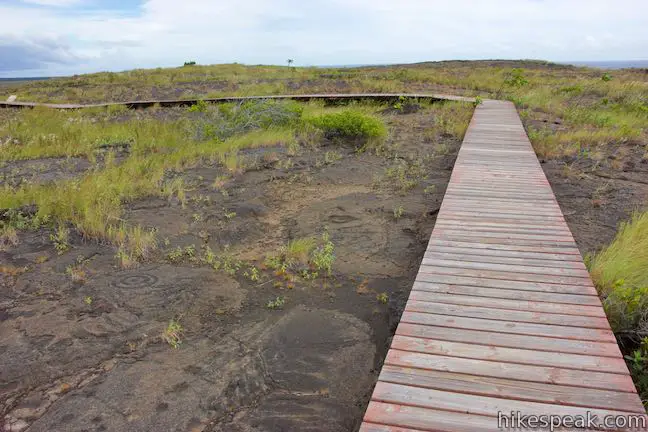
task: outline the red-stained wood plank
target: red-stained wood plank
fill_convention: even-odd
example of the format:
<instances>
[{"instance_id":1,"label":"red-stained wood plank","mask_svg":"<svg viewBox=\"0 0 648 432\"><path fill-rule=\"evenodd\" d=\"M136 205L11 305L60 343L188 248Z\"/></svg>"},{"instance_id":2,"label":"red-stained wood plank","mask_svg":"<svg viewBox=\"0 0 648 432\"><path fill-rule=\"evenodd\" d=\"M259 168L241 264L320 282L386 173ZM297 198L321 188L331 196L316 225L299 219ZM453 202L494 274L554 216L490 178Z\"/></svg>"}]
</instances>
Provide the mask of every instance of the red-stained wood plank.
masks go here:
<instances>
[{"instance_id":1,"label":"red-stained wood plank","mask_svg":"<svg viewBox=\"0 0 648 432\"><path fill-rule=\"evenodd\" d=\"M567 261L551 259L527 258L515 257L480 253L470 250L463 251L462 253L455 253L439 248L424 252L424 259L433 260L445 260L474 262L529 266L540 267L547 267L557 269L564 269L581 270L586 271L586 268L582 262L578 261Z\"/></svg>"},{"instance_id":2,"label":"red-stained wood plank","mask_svg":"<svg viewBox=\"0 0 648 432\"><path fill-rule=\"evenodd\" d=\"M430 245L429 244L425 254L472 257L479 259L497 259L506 260L511 263L521 260L528 260L528 262L540 262L544 265L551 265L568 268L583 268L584 265L579 255L573 255L569 256L565 254L544 252L536 252L496 249L474 248L467 244L463 245L459 244L454 246Z\"/></svg>"},{"instance_id":3,"label":"red-stained wood plank","mask_svg":"<svg viewBox=\"0 0 648 432\"><path fill-rule=\"evenodd\" d=\"M440 431L497 431L497 412L529 414L583 415L589 412L600 416L645 413L599 299L568 226L512 104L488 101L476 109L457 160L433 231L360 430L367 432Z\"/></svg>"},{"instance_id":4,"label":"red-stained wood plank","mask_svg":"<svg viewBox=\"0 0 648 432\"><path fill-rule=\"evenodd\" d=\"M590 292L594 293L595 291L590 280L585 278L566 276L546 275L534 273L521 273L499 270L479 269L456 267L428 264L424 262L420 267L420 273L454 275L484 279L493 279L497 280L546 283L551 283L565 285L580 286L582 292Z\"/></svg>"},{"instance_id":5,"label":"red-stained wood plank","mask_svg":"<svg viewBox=\"0 0 648 432\"><path fill-rule=\"evenodd\" d=\"M426 432L421 429L415 429L410 427L402 428L404 427L393 426L382 424L371 423L366 421L362 423L359 432Z\"/></svg>"},{"instance_id":6,"label":"red-stained wood plank","mask_svg":"<svg viewBox=\"0 0 648 432\"><path fill-rule=\"evenodd\" d=\"M504 321L512 321L520 323L545 324L557 326L563 326L580 328L605 329L609 328L607 318L590 316L568 315L530 311L502 309L498 309L487 307L482 307L429 302L410 299L407 303L405 310L415 312L486 319Z\"/></svg>"},{"instance_id":7,"label":"red-stained wood plank","mask_svg":"<svg viewBox=\"0 0 648 432\"><path fill-rule=\"evenodd\" d=\"M508 280L484 278L478 277L459 275L438 272L434 273L420 272L416 277L416 281L426 282L443 283L455 285L466 285L479 287L492 288L517 289L523 291L536 291L597 296L595 289L577 285L568 285L556 283Z\"/></svg>"},{"instance_id":8,"label":"red-stained wood plank","mask_svg":"<svg viewBox=\"0 0 648 432\"><path fill-rule=\"evenodd\" d=\"M504 333L520 334L567 339L572 339L588 341L617 343L611 330L605 329L598 329L531 323L501 320L493 320L481 318L467 317L412 311L408 303L400 321L414 324L440 326L453 328L472 329Z\"/></svg>"},{"instance_id":9,"label":"red-stained wood plank","mask_svg":"<svg viewBox=\"0 0 648 432\"><path fill-rule=\"evenodd\" d=\"M462 393L544 403L617 410L625 412L644 413L643 406L633 393L588 389L584 392L582 388L567 386L478 376L386 365L381 372L380 381L459 393Z\"/></svg>"},{"instance_id":10,"label":"red-stained wood plank","mask_svg":"<svg viewBox=\"0 0 648 432\"><path fill-rule=\"evenodd\" d=\"M544 266L538 266L521 263L498 263L470 260L462 258L458 259L451 259L447 257L431 256L424 256L421 264L426 266L445 267L482 270L494 270L499 272L533 274L557 276L565 276L570 278L585 279L589 286L589 273L584 269L559 268Z\"/></svg>"},{"instance_id":11,"label":"red-stained wood plank","mask_svg":"<svg viewBox=\"0 0 648 432\"><path fill-rule=\"evenodd\" d=\"M541 415L551 414L558 415L586 416L588 411L601 418L610 415L627 415L627 412L611 410L555 404L548 404L510 399L505 399L428 389L384 382L379 381L375 387L373 399L377 401L451 411L470 414L497 417L498 412L522 412L526 414Z\"/></svg>"},{"instance_id":12,"label":"red-stained wood plank","mask_svg":"<svg viewBox=\"0 0 648 432\"><path fill-rule=\"evenodd\" d=\"M479 359L509 363L542 366L547 366L568 369L585 370L623 374L629 374L623 358L619 357L600 357L569 353L564 353L557 355L553 352L546 352L514 348L478 345L460 342L444 341L400 335L396 335L392 341L391 348L406 351L473 359Z\"/></svg>"},{"instance_id":13,"label":"red-stained wood plank","mask_svg":"<svg viewBox=\"0 0 648 432\"><path fill-rule=\"evenodd\" d=\"M467 296L477 298L486 298L507 299L576 305L601 306L600 300L597 296L591 295L583 295L552 292L526 291L522 291L518 289L485 287L456 284L429 282L418 280L414 282L412 290Z\"/></svg>"},{"instance_id":14,"label":"red-stained wood plank","mask_svg":"<svg viewBox=\"0 0 648 432\"><path fill-rule=\"evenodd\" d=\"M413 324L401 321L395 334L400 335L444 341L462 342L479 345L527 349L544 352L581 354L586 355L620 358L621 354L616 343L608 343L549 337L531 336L525 334L521 335L488 331Z\"/></svg>"},{"instance_id":15,"label":"red-stained wood plank","mask_svg":"<svg viewBox=\"0 0 648 432\"><path fill-rule=\"evenodd\" d=\"M600 304L595 305L567 304L521 300L497 299L473 296L429 292L413 289L408 300L440 303L444 303L467 306L475 306L485 308L521 311L551 313L555 314L572 315L607 318Z\"/></svg>"},{"instance_id":16,"label":"red-stained wood plank","mask_svg":"<svg viewBox=\"0 0 648 432\"><path fill-rule=\"evenodd\" d=\"M516 222L529 223L546 222L551 223L560 222L564 222L564 216L548 216L536 214L518 215L520 214L507 214L500 212L485 211L484 209L470 210L463 208L453 209L442 207L440 210L440 216L442 216L446 219L492 221L499 221L503 220Z\"/></svg>"},{"instance_id":17,"label":"red-stained wood plank","mask_svg":"<svg viewBox=\"0 0 648 432\"><path fill-rule=\"evenodd\" d=\"M575 246L563 245L561 247L533 246L514 244L488 243L484 243L476 241L444 240L431 237L428 246L428 250L433 250L437 247L460 247L469 248L476 251L484 250L487 251L495 251L518 252L527 252L551 255L553 259L557 255L573 255L570 257L564 257L563 260L575 260L582 261L579 250Z\"/></svg>"},{"instance_id":18,"label":"red-stained wood plank","mask_svg":"<svg viewBox=\"0 0 648 432\"><path fill-rule=\"evenodd\" d=\"M390 349L385 360L385 364L398 366L465 374L477 376L489 377L581 387L583 392L590 388L635 393L633 382L629 375L607 373L603 372L582 371L550 367L504 363L495 361L478 360L412 352Z\"/></svg>"},{"instance_id":19,"label":"red-stained wood plank","mask_svg":"<svg viewBox=\"0 0 648 432\"><path fill-rule=\"evenodd\" d=\"M398 432L416 430L435 432L491 432L500 431L495 420L486 416L475 415L437 410L426 409L412 406L383 403L375 401L371 401L365 413L364 421L369 424L376 424L399 427L402 429L377 429L380 431ZM376 429L363 429L364 425L359 429L364 432L372 432Z\"/></svg>"},{"instance_id":20,"label":"red-stained wood plank","mask_svg":"<svg viewBox=\"0 0 648 432\"><path fill-rule=\"evenodd\" d=\"M532 224L532 223L515 222L511 223L504 223L496 221L484 221L479 219L470 221L465 221L458 219L442 219L436 222L436 226L450 228L475 231L479 230L495 232L500 231L514 231L518 230L532 232L536 232L544 234L558 233L563 234L569 232L563 223L550 224L545 222Z\"/></svg>"}]
</instances>

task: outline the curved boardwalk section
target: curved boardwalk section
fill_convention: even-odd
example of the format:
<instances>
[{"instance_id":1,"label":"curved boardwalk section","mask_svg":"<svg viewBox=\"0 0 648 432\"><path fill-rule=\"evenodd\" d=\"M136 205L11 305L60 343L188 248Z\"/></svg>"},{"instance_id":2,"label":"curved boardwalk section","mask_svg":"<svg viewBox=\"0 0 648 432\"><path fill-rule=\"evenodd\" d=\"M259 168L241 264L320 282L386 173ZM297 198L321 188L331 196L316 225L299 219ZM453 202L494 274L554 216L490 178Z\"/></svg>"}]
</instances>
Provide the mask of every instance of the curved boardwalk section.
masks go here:
<instances>
[{"instance_id":1,"label":"curved boardwalk section","mask_svg":"<svg viewBox=\"0 0 648 432\"><path fill-rule=\"evenodd\" d=\"M609 414L620 427L623 422L641 422L636 413L646 415L584 263L512 103L487 101L476 109L459 154L439 215L420 269L367 410L360 431L495 431L521 425L516 430L550 430L549 426L531 429L511 418L512 411L516 415L563 416L544 419L569 422L569 416L588 416L599 426ZM588 430L566 424L566 430ZM622 430L645 429L624 426Z\"/></svg>"}]
</instances>

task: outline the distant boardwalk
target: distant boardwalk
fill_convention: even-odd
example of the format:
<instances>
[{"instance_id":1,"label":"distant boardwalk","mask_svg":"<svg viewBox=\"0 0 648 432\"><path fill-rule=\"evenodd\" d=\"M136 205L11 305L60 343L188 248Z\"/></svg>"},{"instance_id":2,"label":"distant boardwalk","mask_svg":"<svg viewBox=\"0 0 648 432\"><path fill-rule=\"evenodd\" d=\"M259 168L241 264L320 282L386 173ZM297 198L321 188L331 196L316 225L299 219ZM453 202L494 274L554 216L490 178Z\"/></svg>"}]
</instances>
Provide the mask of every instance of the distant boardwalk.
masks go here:
<instances>
[{"instance_id":1,"label":"distant boardwalk","mask_svg":"<svg viewBox=\"0 0 648 432\"><path fill-rule=\"evenodd\" d=\"M552 191L534 153L513 104L508 102L488 101L477 107L461 149L438 218L414 285L367 410L361 432L421 430L474 432L502 430L498 426L515 425L510 412L522 415L554 415L553 421L570 421L568 416L595 415L600 426L608 414L606 427L644 420L631 417L636 413L645 413L591 280Z\"/></svg>"},{"instance_id":2,"label":"distant boardwalk","mask_svg":"<svg viewBox=\"0 0 648 432\"><path fill-rule=\"evenodd\" d=\"M442 100L474 102L476 98L441 94L419 93L353 93L339 94L306 94L284 95L246 96L230 96L214 98L194 99L155 100L139 101L109 102L84 104L66 103L47 103L14 101L0 101L0 108L26 108L45 107L59 109L76 109L115 106L125 106L132 109L145 108L157 105L163 107L186 106L195 105L200 100L211 103L243 102L251 100L269 99L278 100L285 100L308 101L313 100L344 101L363 100L368 99L389 102L394 102L402 98L412 98L428 100Z\"/></svg>"}]
</instances>

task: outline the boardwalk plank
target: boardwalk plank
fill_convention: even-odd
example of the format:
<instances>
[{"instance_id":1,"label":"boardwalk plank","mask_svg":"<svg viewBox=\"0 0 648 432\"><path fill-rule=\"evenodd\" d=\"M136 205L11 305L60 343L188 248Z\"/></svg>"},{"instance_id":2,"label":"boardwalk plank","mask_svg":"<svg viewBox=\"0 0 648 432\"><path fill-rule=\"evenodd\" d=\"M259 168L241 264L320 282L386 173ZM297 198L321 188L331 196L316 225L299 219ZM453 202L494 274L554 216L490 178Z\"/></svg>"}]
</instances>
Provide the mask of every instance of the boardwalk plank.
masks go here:
<instances>
[{"instance_id":1,"label":"boardwalk plank","mask_svg":"<svg viewBox=\"0 0 648 432\"><path fill-rule=\"evenodd\" d=\"M374 400L384 402L416 406L427 408L438 409L471 414L497 417L498 412L522 412L526 414L543 415L550 413L556 415L586 416L588 411L592 414L602 418L608 415L623 415L627 412L556 404L548 404L510 399L503 399L428 389L378 381L374 393Z\"/></svg>"},{"instance_id":2,"label":"boardwalk plank","mask_svg":"<svg viewBox=\"0 0 648 432\"><path fill-rule=\"evenodd\" d=\"M629 375L616 374L600 372L584 371L551 367L503 363L495 361L478 360L412 352L390 349L385 360L385 364L406 367L488 377L581 387L583 392L590 388L616 391L634 393L634 385Z\"/></svg>"},{"instance_id":3,"label":"boardwalk plank","mask_svg":"<svg viewBox=\"0 0 648 432\"><path fill-rule=\"evenodd\" d=\"M578 261L567 261L551 259L531 258L524 258L512 256L507 256L479 253L472 250L464 250L459 253L454 253L446 249L436 248L432 251L426 251L424 255L424 259L435 260L442 260L463 261L489 263L529 266L548 267L578 270L587 270L582 262Z\"/></svg>"},{"instance_id":4,"label":"boardwalk plank","mask_svg":"<svg viewBox=\"0 0 648 432\"><path fill-rule=\"evenodd\" d=\"M569 353L587 355L620 358L620 352L616 343L607 343L534 336L465 329L413 324L402 322L397 329L396 334L406 336L431 339L441 341L449 341L462 342L479 345L495 346L526 349L539 351L559 353Z\"/></svg>"},{"instance_id":5,"label":"boardwalk plank","mask_svg":"<svg viewBox=\"0 0 648 432\"><path fill-rule=\"evenodd\" d=\"M387 365L381 370L380 381L459 393L463 393L536 402L606 409L607 408L625 412L644 413L643 407L633 393L589 389L584 392L582 388L552 384L538 383L451 373L431 370L417 369Z\"/></svg>"},{"instance_id":6,"label":"boardwalk plank","mask_svg":"<svg viewBox=\"0 0 648 432\"><path fill-rule=\"evenodd\" d=\"M500 362L553 367L569 369L586 370L624 374L629 374L625 362L622 357L602 357L565 353L557 355L553 352L546 352L513 348L477 345L459 342L442 341L398 335L393 338L391 348L399 350L474 359L492 360Z\"/></svg>"},{"instance_id":7,"label":"boardwalk plank","mask_svg":"<svg viewBox=\"0 0 648 432\"><path fill-rule=\"evenodd\" d=\"M574 305L601 306L600 299L594 295L582 295L551 292L525 291L515 289L483 287L455 284L428 282L418 280L414 282L412 290L466 296L472 297L476 299L483 298L510 299L524 301L531 301Z\"/></svg>"},{"instance_id":8,"label":"boardwalk plank","mask_svg":"<svg viewBox=\"0 0 648 432\"><path fill-rule=\"evenodd\" d=\"M606 317L601 317L570 315L551 313L535 312L518 310L498 309L487 307L481 307L465 305L458 305L425 301L410 299L407 303L405 310L415 312L477 318L525 323L546 324L557 326L562 326L582 328L605 329L610 328Z\"/></svg>"},{"instance_id":9,"label":"boardwalk plank","mask_svg":"<svg viewBox=\"0 0 648 432\"><path fill-rule=\"evenodd\" d=\"M578 304L567 304L521 300L496 299L472 296L437 293L415 290L413 289L409 298L411 300L469 306L474 306L486 308L510 310L534 312L540 312L569 315L588 316L606 318L605 314L599 304L590 306Z\"/></svg>"},{"instance_id":10,"label":"boardwalk plank","mask_svg":"<svg viewBox=\"0 0 648 432\"><path fill-rule=\"evenodd\" d=\"M484 278L477 276L468 276L437 272L433 273L422 272L417 275L416 280L424 282L432 282L462 285L467 285L479 287L514 289L525 291L539 291L572 294L588 295L597 296L596 291L593 287L589 287L576 285L568 285L557 283L527 281L521 280L511 280Z\"/></svg>"},{"instance_id":11,"label":"boardwalk plank","mask_svg":"<svg viewBox=\"0 0 648 432\"><path fill-rule=\"evenodd\" d=\"M423 265L446 267L452 267L468 269L489 270L503 271L509 273L518 273L547 275L558 276L566 276L576 278L584 279L589 282L589 273L584 269L555 268L551 267L543 266L526 265L521 263L507 264L461 259L451 259L439 257L431 257L425 256L422 261Z\"/></svg>"},{"instance_id":12,"label":"boardwalk plank","mask_svg":"<svg viewBox=\"0 0 648 432\"><path fill-rule=\"evenodd\" d=\"M371 401L365 414L364 421L370 424L392 425L403 429L377 429L379 431L400 432L404 431L419 430L437 432L491 432L500 431L495 420L490 417L427 409L416 407ZM376 429L361 429L364 432L374 432Z\"/></svg>"},{"instance_id":13,"label":"boardwalk plank","mask_svg":"<svg viewBox=\"0 0 648 432\"><path fill-rule=\"evenodd\" d=\"M491 279L511 281L534 282L543 282L577 286L581 286L584 292L594 290L591 282L588 278L532 273L520 273L507 271L487 269L477 269L465 267L454 267L441 265L428 264L424 258L419 270L421 273L436 274L450 274L459 276L474 277L482 279ZM491 266L496 266L492 263Z\"/></svg>"},{"instance_id":14,"label":"boardwalk plank","mask_svg":"<svg viewBox=\"0 0 648 432\"><path fill-rule=\"evenodd\" d=\"M458 316L412 311L407 304L400 321L415 324L441 326L446 327L498 332L503 333L519 334L581 340L588 341L617 343L611 330L552 325L521 322Z\"/></svg>"}]
</instances>

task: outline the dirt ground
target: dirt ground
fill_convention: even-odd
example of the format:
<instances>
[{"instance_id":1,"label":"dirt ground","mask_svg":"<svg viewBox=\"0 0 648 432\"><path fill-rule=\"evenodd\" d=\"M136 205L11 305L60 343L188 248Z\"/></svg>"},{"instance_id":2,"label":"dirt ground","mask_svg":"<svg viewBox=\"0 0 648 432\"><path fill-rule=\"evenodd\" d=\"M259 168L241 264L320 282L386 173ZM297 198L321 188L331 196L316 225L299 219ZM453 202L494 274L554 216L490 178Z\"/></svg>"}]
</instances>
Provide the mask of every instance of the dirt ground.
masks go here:
<instances>
[{"instance_id":1,"label":"dirt ground","mask_svg":"<svg viewBox=\"0 0 648 432\"><path fill-rule=\"evenodd\" d=\"M218 166L199 166L182 174L191 188L185 206L176 199L150 199L128 203L124 221L156 229L161 242L156 258L131 270L117 268L114 247L73 238L69 252L57 253L46 229L21 233L19 245L0 254L6 270L0 273L0 420L5 430L54 431L351 431L357 429L428 240L460 144L451 137L424 138L430 115L423 113L391 116L391 145L399 147L382 156L335 144L307 149L292 157L281 148L249 150L250 168L213 188L225 169ZM263 257L294 239L320 235L328 231L336 253L332 276L290 282L263 267ZM262 270L257 281L239 271L232 276L199 263L189 253L171 260L168 255L178 248L199 252L207 247ZM417 179L418 185L407 191L385 176L386 170L403 163L420 163L427 175ZM171 319L179 320L183 329L181 347L174 349L160 337ZM42 173L62 173L56 159L33 162ZM34 174L22 165L5 167L14 179ZM269 309L268 302L280 296L285 303ZM68 271L71 266L83 276L72 279ZM433 150L440 142L446 146L441 154ZM71 173L85 169L77 163Z\"/></svg>"}]
</instances>

